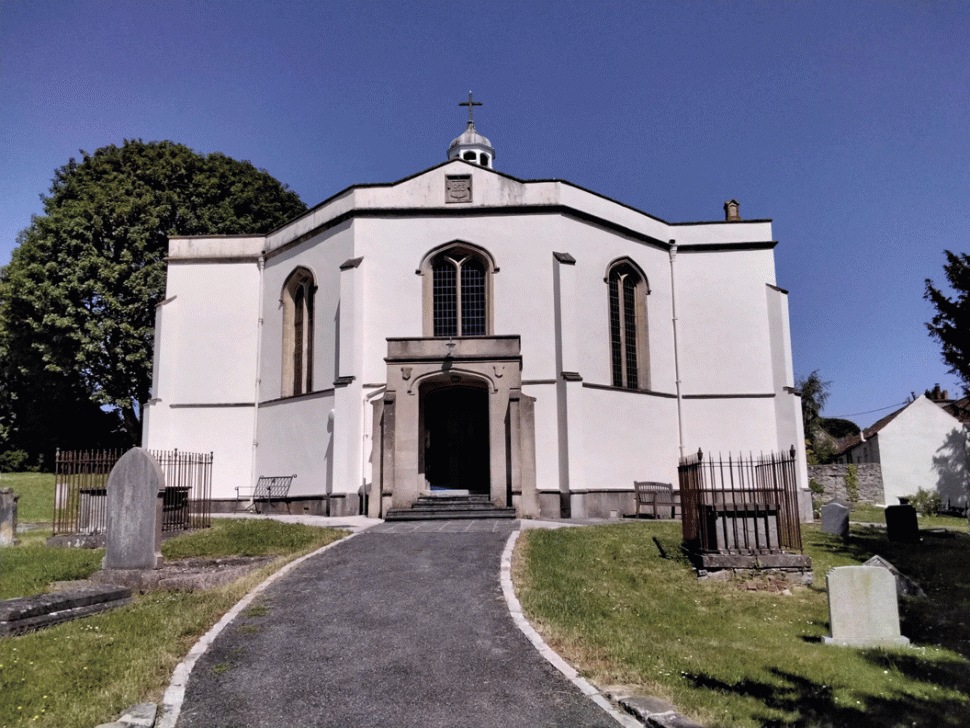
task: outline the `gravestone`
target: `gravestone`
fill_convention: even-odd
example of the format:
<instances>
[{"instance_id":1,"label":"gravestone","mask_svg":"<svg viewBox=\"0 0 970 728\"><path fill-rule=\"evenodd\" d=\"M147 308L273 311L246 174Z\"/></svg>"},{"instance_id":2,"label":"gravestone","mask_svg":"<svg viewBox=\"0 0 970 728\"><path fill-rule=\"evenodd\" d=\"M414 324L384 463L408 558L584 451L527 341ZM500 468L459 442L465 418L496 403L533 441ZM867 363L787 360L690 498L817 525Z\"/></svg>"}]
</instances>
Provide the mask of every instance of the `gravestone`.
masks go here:
<instances>
[{"instance_id":1,"label":"gravestone","mask_svg":"<svg viewBox=\"0 0 970 728\"><path fill-rule=\"evenodd\" d=\"M901 636L895 580L893 574L885 568L862 566L835 567L827 573L830 624L833 635L822 638L825 644L863 648L904 646L909 644L909 639Z\"/></svg>"},{"instance_id":2,"label":"gravestone","mask_svg":"<svg viewBox=\"0 0 970 728\"><path fill-rule=\"evenodd\" d=\"M892 564L887 560L877 554L862 564L864 566L877 567L886 569L892 573L896 582L897 594L901 595L925 598L927 595L918 583L903 574Z\"/></svg>"},{"instance_id":3,"label":"gravestone","mask_svg":"<svg viewBox=\"0 0 970 728\"><path fill-rule=\"evenodd\" d=\"M108 518L106 538L106 552L103 563L103 569L153 569L162 565L161 547L162 492L164 485L164 476L156 459L142 448L133 448L123 455L113 468L107 480Z\"/></svg>"},{"instance_id":4,"label":"gravestone","mask_svg":"<svg viewBox=\"0 0 970 728\"><path fill-rule=\"evenodd\" d=\"M826 501L824 505L837 504L841 505L851 510L852 506L851 501L841 497L836 496Z\"/></svg>"},{"instance_id":5,"label":"gravestone","mask_svg":"<svg viewBox=\"0 0 970 728\"><path fill-rule=\"evenodd\" d=\"M887 536L890 541L906 543L917 543L919 539L919 532L916 512L912 505L905 504L899 505L887 506L885 510L885 517L887 528Z\"/></svg>"},{"instance_id":6,"label":"gravestone","mask_svg":"<svg viewBox=\"0 0 970 728\"><path fill-rule=\"evenodd\" d=\"M848 535L849 531L849 519L850 509L842 504L833 502L826 505L821 508L821 527L823 532L844 537Z\"/></svg>"},{"instance_id":7,"label":"gravestone","mask_svg":"<svg viewBox=\"0 0 970 728\"><path fill-rule=\"evenodd\" d=\"M18 543L16 538L17 518L17 501L19 497L11 488L0 488L0 547L14 545Z\"/></svg>"}]
</instances>

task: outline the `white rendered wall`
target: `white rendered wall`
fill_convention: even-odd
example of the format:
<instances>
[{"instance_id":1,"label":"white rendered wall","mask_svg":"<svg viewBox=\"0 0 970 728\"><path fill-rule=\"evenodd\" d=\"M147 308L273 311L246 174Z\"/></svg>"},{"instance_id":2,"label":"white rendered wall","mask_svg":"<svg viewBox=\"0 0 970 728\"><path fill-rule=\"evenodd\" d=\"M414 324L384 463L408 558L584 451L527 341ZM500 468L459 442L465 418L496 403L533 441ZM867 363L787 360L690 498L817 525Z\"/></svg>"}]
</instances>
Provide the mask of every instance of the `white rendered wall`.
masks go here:
<instances>
[{"instance_id":1,"label":"white rendered wall","mask_svg":"<svg viewBox=\"0 0 970 728\"><path fill-rule=\"evenodd\" d=\"M177 449L190 452L213 453L212 488L211 495L213 499L236 499L235 487L249 485L252 457L253 407L184 407L172 408L156 405L152 410L151 423L144 442L146 449L170 450Z\"/></svg>"},{"instance_id":2,"label":"white rendered wall","mask_svg":"<svg viewBox=\"0 0 970 728\"><path fill-rule=\"evenodd\" d=\"M147 408L143 441L145 448L213 453L212 498L235 498L235 487L249 484L252 456L253 417L255 396L257 320L259 280L257 262L191 262L172 260L167 270L167 301L159 308L154 400Z\"/></svg>"},{"instance_id":3,"label":"white rendered wall","mask_svg":"<svg viewBox=\"0 0 970 728\"><path fill-rule=\"evenodd\" d=\"M773 253L769 250L677 254L676 264L678 336L683 394L761 394L773 391L772 356L769 333L765 283L774 284Z\"/></svg>"},{"instance_id":4,"label":"white rendered wall","mask_svg":"<svg viewBox=\"0 0 970 728\"><path fill-rule=\"evenodd\" d=\"M259 274L256 262L226 263L202 263L173 261L169 263L166 294L171 300L162 307L163 327L160 339L159 366L159 391L153 394L165 404L222 404L254 401L255 391L256 349L259 285Z\"/></svg>"},{"instance_id":5,"label":"white rendered wall","mask_svg":"<svg viewBox=\"0 0 970 728\"><path fill-rule=\"evenodd\" d=\"M676 400L668 397L659 397L616 390L602 390L582 388L578 401L569 403L582 414L582 423L585 486L589 490L601 490L632 489L634 481L649 481L677 483L678 450L677 437Z\"/></svg>"},{"instance_id":6,"label":"white rendered wall","mask_svg":"<svg viewBox=\"0 0 970 728\"><path fill-rule=\"evenodd\" d=\"M257 461L257 475L297 475L291 486L290 495L320 495L346 490L333 487L332 479L333 457L333 429L329 423L329 415L334 405L333 394L318 394L292 398L261 406L259 410Z\"/></svg>"},{"instance_id":7,"label":"white rendered wall","mask_svg":"<svg viewBox=\"0 0 970 728\"><path fill-rule=\"evenodd\" d=\"M879 432L879 448L886 505L898 504L898 497L914 495L919 488L938 491L944 503L949 499L952 503L964 505L967 501L966 486L967 469L966 450L966 432L960 422L924 396L920 396Z\"/></svg>"}]
</instances>

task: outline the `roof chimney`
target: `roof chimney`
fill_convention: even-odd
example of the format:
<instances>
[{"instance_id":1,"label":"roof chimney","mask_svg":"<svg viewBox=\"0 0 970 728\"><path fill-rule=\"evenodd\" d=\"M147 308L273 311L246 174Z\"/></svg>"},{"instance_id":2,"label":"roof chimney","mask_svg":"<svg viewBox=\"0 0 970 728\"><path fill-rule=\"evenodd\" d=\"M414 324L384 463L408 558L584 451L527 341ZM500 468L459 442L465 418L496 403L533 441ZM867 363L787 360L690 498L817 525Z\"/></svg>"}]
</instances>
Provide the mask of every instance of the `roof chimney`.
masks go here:
<instances>
[{"instance_id":1,"label":"roof chimney","mask_svg":"<svg viewBox=\"0 0 970 728\"><path fill-rule=\"evenodd\" d=\"M741 219L739 215L739 202L733 199L724 203L725 217L726 221L740 221Z\"/></svg>"}]
</instances>

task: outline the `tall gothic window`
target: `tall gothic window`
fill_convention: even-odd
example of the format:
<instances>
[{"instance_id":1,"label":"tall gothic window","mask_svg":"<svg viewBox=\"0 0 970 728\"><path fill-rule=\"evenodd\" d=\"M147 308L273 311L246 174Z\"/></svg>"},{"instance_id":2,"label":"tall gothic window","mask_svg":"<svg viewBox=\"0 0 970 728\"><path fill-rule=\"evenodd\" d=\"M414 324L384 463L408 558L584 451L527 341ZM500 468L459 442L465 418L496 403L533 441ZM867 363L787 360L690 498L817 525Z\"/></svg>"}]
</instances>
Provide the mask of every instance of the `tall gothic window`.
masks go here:
<instances>
[{"instance_id":1,"label":"tall gothic window","mask_svg":"<svg viewBox=\"0 0 970 728\"><path fill-rule=\"evenodd\" d=\"M471 336L487 335L488 331L488 269L484 260L476 254L462 247L452 247L431 259L431 275L432 335L436 337Z\"/></svg>"},{"instance_id":2,"label":"tall gothic window","mask_svg":"<svg viewBox=\"0 0 970 728\"><path fill-rule=\"evenodd\" d=\"M622 261L611 266L607 279L609 303L611 364L613 386L635 389L649 388L649 365L647 340L646 297L648 292L644 276L629 262Z\"/></svg>"},{"instance_id":3,"label":"tall gothic window","mask_svg":"<svg viewBox=\"0 0 970 728\"><path fill-rule=\"evenodd\" d=\"M314 307L314 297L315 287L311 273L304 268L298 268L288 278L283 290L283 345L282 396L294 396L312 391Z\"/></svg>"}]
</instances>

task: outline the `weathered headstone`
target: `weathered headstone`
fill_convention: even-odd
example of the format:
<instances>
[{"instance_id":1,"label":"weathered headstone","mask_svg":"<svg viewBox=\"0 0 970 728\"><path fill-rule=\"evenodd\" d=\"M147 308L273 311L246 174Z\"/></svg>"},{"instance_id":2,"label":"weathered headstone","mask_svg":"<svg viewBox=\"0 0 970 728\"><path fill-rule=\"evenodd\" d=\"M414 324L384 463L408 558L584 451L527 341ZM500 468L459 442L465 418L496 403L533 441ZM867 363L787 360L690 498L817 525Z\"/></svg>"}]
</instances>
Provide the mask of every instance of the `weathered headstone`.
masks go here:
<instances>
[{"instance_id":1,"label":"weathered headstone","mask_svg":"<svg viewBox=\"0 0 970 728\"><path fill-rule=\"evenodd\" d=\"M848 500L839 496L835 496L826 501L823 505L838 504L850 509L850 511L852 507L852 503Z\"/></svg>"},{"instance_id":2,"label":"weathered headstone","mask_svg":"<svg viewBox=\"0 0 970 728\"><path fill-rule=\"evenodd\" d=\"M896 582L897 595L902 595L926 598L926 594L919 584L902 573L892 564L881 556L877 555L864 562L863 566L884 568L892 573Z\"/></svg>"},{"instance_id":3,"label":"weathered headstone","mask_svg":"<svg viewBox=\"0 0 970 728\"><path fill-rule=\"evenodd\" d=\"M824 533L832 534L844 537L848 535L849 531L849 519L850 509L842 504L833 502L826 505L821 508L821 528Z\"/></svg>"},{"instance_id":4,"label":"weathered headstone","mask_svg":"<svg viewBox=\"0 0 970 728\"><path fill-rule=\"evenodd\" d=\"M108 519L106 538L106 552L103 563L103 569L153 569L161 566L162 558L160 550L161 534L162 500L160 493L164 487L164 476L158 463L152 455L142 448L133 448L123 455L111 471L107 481Z\"/></svg>"},{"instance_id":5,"label":"weathered headstone","mask_svg":"<svg viewBox=\"0 0 970 728\"><path fill-rule=\"evenodd\" d=\"M919 539L919 532L916 512L913 506L907 504L887 506L885 510L885 517L887 528L887 536L890 541L906 543L917 543Z\"/></svg>"},{"instance_id":6,"label":"weathered headstone","mask_svg":"<svg viewBox=\"0 0 970 728\"><path fill-rule=\"evenodd\" d=\"M891 572L884 568L863 566L847 566L831 569L827 575L830 624L833 635L822 638L825 644L863 648L904 646L909 644L909 639L901 636L895 580Z\"/></svg>"},{"instance_id":7,"label":"weathered headstone","mask_svg":"<svg viewBox=\"0 0 970 728\"><path fill-rule=\"evenodd\" d=\"M18 542L16 538L17 518L17 501L19 497L11 488L0 488L0 546L7 546L14 545Z\"/></svg>"}]
</instances>

